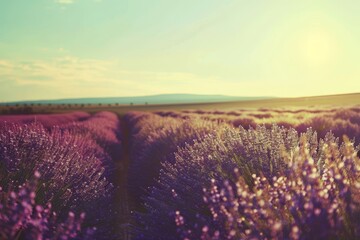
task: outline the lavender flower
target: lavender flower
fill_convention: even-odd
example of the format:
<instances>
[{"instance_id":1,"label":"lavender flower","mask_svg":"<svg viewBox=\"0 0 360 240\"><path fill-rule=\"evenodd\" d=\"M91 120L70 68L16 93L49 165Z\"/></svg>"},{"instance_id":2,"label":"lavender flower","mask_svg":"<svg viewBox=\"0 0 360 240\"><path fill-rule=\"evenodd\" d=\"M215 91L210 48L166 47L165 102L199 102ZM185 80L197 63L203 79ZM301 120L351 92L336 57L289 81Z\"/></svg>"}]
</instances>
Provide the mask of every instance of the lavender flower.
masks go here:
<instances>
[{"instance_id":1,"label":"lavender flower","mask_svg":"<svg viewBox=\"0 0 360 240\"><path fill-rule=\"evenodd\" d=\"M84 212L77 218L73 212L69 212L65 222L58 221L56 213L52 211L52 207L50 203L44 205L40 205L36 203L37 196L36 191L40 174L39 172L35 172L33 178L19 187L13 189L9 188L6 192L0 186L0 239L36 239L40 240L45 239L75 239L81 236L81 225L85 217ZM87 238L87 235L82 235L82 238Z\"/></svg>"}]
</instances>

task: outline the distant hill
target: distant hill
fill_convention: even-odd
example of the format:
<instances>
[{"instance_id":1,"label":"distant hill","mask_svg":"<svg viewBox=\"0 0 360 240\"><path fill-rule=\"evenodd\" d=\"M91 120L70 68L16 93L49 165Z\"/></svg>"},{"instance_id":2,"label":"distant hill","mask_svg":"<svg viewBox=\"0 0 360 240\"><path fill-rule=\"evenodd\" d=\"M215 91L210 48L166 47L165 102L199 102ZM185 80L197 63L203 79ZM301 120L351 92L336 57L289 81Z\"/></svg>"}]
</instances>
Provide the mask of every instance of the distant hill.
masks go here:
<instances>
[{"instance_id":1,"label":"distant hill","mask_svg":"<svg viewBox=\"0 0 360 240\"><path fill-rule=\"evenodd\" d=\"M1 103L0 105L10 104L8 105L22 104L84 104L115 104L115 103L123 105L131 104L170 104L193 103L205 103L220 102L243 101L258 100L269 99L273 97L241 97L221 95L208 95L186 94L161 94L159 95L142 96L128 97L117 97L95 98L86 98L70 99L48 100L25 101L21 101L6 103Z\"/></svg>"}]
</instances>

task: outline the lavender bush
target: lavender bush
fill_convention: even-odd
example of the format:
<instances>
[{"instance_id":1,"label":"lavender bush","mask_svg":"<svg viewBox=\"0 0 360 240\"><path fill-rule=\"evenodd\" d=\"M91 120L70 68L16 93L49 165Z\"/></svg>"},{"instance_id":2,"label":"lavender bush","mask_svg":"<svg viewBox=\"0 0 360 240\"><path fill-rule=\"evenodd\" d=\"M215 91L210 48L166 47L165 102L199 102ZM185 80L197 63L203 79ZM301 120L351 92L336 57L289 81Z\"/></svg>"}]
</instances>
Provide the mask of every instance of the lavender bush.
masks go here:
<instances>
[{"instance_id":1,"label":"lavender bush","mask_svg":"<svg viewBox=\"0 0 360 240\"><path fill-rule=\"evenodd\" d=\"M165 162L158 181L151 189L150 195L145 200L146 213L141 215L141 221L144 226L143 232L138 238L153 239L177 239L176 234L178 230L173 220L179 212L187 225L192 227L194 232L201 230L205 226L210 229L216 228L216 223L213 219L212 209L203 204L202 189L210 187L210 180L213 179L217 182L226 179L235 183L236 179L233 176L233 169L238 168L238 174L242 177L244 184L251 189L257 186L253 175L262 176L270 185L275 184L279 177L289 174L289 166L300 164L296 152L300 149L304 149L317 165L320 172L325 171L324 163L326 159L328 146L337 146L338 141L332 134L328 134L324 140L318 141L316 134L310 129L299 136L296 130L282 128L274 125L269 130L264 126L259 126L255 129L244 130L244 128L234 129L228 127L218 128L216 133L204 136L183 148L177 150L175 163ZM338 157L343 157L344 153L338 149ZM226 235L219 235L221 240ZM199 235L191 235L198 239ZM332 147L333 152L338 148Z\"/></svg>"},{"instance_id":2,"label":"lavender bush","mask_svg":"<svg viewBox=\"0 0 360 240\"><path fill-rule=\"evenodd\" d=\"M192 121L167 117L160 117L154 114L136 113L130 113L125 116L126 120L131 127L131 154L132 162L129 171L129 175L130 191L138 202L140 197L146 195L148 187L153 185L159 174L162 162L174 162L175 158L174 154L178 147L185 146L186 143L189 143L214 130L218 126L214 122Z\"/></svg>"},{"instance_id":3,"label":"lavender bush","mask_svg":"<svg viewBox=\"0 0 360 240\"><path fill-rule=\"evenodd\" d=\"M178 211L175 218L181 238L186 239L360 239L360 159L356 156L359 146L355 150L352 142L347 139L339 146L338 142L328 135L322 144L320 158L313 158L309 144L304 134L297 148L292 153L289 157L289 166L283 174L269 178L263 175L252 174L253 185L249 186L243 176L236 169L237 181L227 180L220 187L213 178L211 187L204 189L204 201L211 212L212 221L206 225L188 224L186 218Z\"/></svg>"},{"instance_id":4,"label":"lavender bush","mask_svg":"<svg viewBox=\"0 0 360 240\"><path fill-rule=\"evenodd\" d=\"M97 226L97 230L94 236L97 239L117 238L112 221L116 218L112 203L113 186L107 179L112 179L115 165L113 160L115 156L111 150L118 152L120 148L119 133L119 120L115 114L103 112L81 121L65 124L47 129L38 123L28 124L14 124L6 123L0 124L0 184L6 192L13 186L18 186L26 183L32 176L34 171L39 171L41 175L37 189L36 200L38 204L43 205L51 203L53 211L57 212L59 221L65 221L68 217L67 212L71 211L77 213L86 212L87 217L84 221L85 226Z\"/></svg>"},{"instance_id":5,"label":"lavender bush","mask_svg":"<svg viewBox=\"0 0 360 240\"><path fill-rule=\"evenodd\" d=\"M88 139L75 137L68 132L61 132L54 128L53 133L48 133L40 124L20 125L13 124L5 126L0 129L0 171L2 172L0 182L4 186L15 185L20 185L30 178L35 170L38 170L41 174L42 189L41 190L43 202L48 202L51 198L54 209L69 209L77 207L83 203L90 202L103 196L108 194L111 187L108 181L103 176L104 170L101 159L98 159Z\"/></svg>"},{"instance_id":6,"label":"lavender bush","mask_svg":"<svg viewBox=\"0 0 360 240\"><path fill-rule=\"evenodd\" d=\"M85 120L72 123L60 126L61 129L70 131L74 135L80 135L81 137L85 136L90 135L89 137L93 139L104 151L110 155L112 159L117 160L120 158L121 153L120 132L120 122L118 117L116 114L109 112L98 112L89 118Z\"/></svg>"},{"instance_id":7,"label":"lavender bush","mask_svg":"<svg viewBox=\"0 0 360 240\"><path fill-rule=\"evenodd\" d=\"M75 217L74 212L69 212L64 222L58 221L56 213L52 211L51 204L41 205L36 203L37 196L36 192L38 183L37 183L40 177L40 172L35 172L34 177L19 187L12 189L8 188L6 192L0 186L0 239L36 239L40 240L45 239L76 239L80 237L83 239L90 237L91 229L85 231L85 235L81 235L81 225L86 214L81 213L80 217Z\"/></svg>"},{"instance_id":8,"label":"lavender bush","mask_svg":"<svg viewBox=\"0 0 360 240\"><path fill-rule=\"evenodd\" d=\"M274 125L272 129L267 129L263 126L260 126L256 129L245 130L244 128L234 129L229 126L222 125L209 134L204 134L191 143L186 144L185 148L180 148L175 155L175 163L167 162L163 163L163 169L161 170L159 179L155 186L151 188L150 196L144 200L147 212L141 216L144 225L146 238L154 235L153 239L174 239L176 231L176 226L172 220L174 215L174 209L180 210L186 217L192 221L209 222L210 212L203 206L201 190L211 178L220 179L225 179L230 176L234 168L239 167L242 173L250 184L252 172L257 172L264 171L268 176L272 176L279 172L283 171L286 165L286 159L283 152L290 151L295 148L298 141L298 134L294 129L288 130ZM168 219L164 221L160 221L160 219ZM195 220L200 217L204 219ZM159 221L154 221L154 219L159 219Z\"/></svg>"}]
</instances>

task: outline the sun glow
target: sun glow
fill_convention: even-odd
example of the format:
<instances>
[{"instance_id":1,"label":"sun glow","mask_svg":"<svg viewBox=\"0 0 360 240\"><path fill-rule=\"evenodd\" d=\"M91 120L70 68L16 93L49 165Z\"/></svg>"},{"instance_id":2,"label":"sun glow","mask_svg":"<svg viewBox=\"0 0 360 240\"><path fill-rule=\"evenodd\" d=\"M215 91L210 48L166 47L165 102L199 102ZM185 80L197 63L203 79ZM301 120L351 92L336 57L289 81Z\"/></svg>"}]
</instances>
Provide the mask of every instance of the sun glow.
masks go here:
<instances>
[{"instance_id":1,"label":"sun glow","mask_svg":"<svg viewBox=\"0 0 360 240\"><path fill-rule=\"evenodd\" d=\"M324 31L313 31L315 32L310 32L304 36L301 42L301 49L300 47L302 57L306 64L310 66L318 67L324 65L330 64L335 58L337 54L338 48L337 50L336 38L329 33Z\"/></svg>"}]
</instances>

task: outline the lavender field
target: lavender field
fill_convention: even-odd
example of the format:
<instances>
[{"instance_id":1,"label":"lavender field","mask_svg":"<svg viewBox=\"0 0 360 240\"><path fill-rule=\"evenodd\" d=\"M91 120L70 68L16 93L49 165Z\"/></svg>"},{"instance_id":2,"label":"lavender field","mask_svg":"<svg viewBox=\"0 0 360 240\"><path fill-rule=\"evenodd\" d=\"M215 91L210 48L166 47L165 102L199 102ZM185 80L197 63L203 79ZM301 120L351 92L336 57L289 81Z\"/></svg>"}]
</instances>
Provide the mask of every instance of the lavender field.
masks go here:
<instances>
[{"instance_id":1,"label":"lavender field","mask_svg":"<svg viewBox=\"0 0 360 240\"><path fill-rule=\"evenodd\" d=\"M111 112L99 112L92 114L81 112L57 114L0 116L0 239L360 239L360 107L349 108L299 109L242 109L235 111L199 111L195 110L144 112L129 112L122 116Z\"/></svg>"},{"instance_id":2,"label":"lavender field","mask_svg":"<svg viewBox=\"0 0 360 240\"><path fill-rule=\"evenodd\" d=\"M4 1L0 2L0 240L339 240L360 240L360 15L360 0L277 1L213 0L148 0L136 1L114 0L64 0Z\"/></svg>"},{"instance_id":3,"label":"lavender field","mask_svg":"<svg viewBox=\"0 0 360 240\"><path fill-rule=\"evenodd\" d=\"M115 114L108 112L101 112L93 115L76 112L68 114L42 115L31 122L31 116L1 116L0 133L0 169L1 173L0 184L0 226L0 239L106 239L116 236L117 231L113 223L118 216L112 200L116 190L114 183L115 173L121 152L120 125L118 118Z\"/></svg>"}]
</instances>

